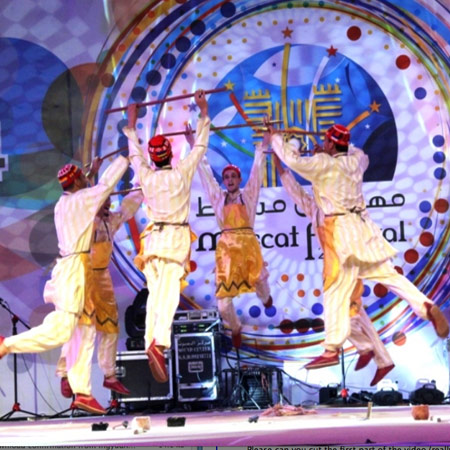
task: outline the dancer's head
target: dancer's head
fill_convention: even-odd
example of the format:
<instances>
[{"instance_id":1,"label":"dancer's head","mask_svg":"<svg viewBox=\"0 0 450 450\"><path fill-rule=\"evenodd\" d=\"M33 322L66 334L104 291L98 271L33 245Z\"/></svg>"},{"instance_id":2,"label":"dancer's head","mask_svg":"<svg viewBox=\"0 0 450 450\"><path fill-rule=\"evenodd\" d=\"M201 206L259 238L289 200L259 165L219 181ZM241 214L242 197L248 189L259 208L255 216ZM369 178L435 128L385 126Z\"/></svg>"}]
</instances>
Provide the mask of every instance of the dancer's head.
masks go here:
<instances>
[{"instance_id":1,"label":"dancer's head","mask_svg":"<svg viewBox=\"0 0 450 450\"><path fill-rule=\"evenodd\" d=\"M350 139L350 131L344 126L339 124L335 124L327 130L324 145L324 151L330 154L334 153L334 149L337 152L347 152Z\"/></svg>"},{"instance_id":2,"label":"dancer's head","mask_svg":"<svg viewBox=\"0 0 450 450\"><path fill-rule=\"evenodd\" d=\"M223 183L225 187L229 193L233 193L239 190L241 182L242 182L241 173L240 169L236 165L230 164L223 169L222 173L222 177Z\"/></svg>"},{"instance_id":3,"label":"dancer's head","mask_svg":"<svg viewBox=\"0 0 450 450\"><path fill-rule=\"evenodd\" d=\"M84 188L88 186L88 180L79 167L73 164L66 164L59 170L57 176L60 183L64 191L71 191L78 190Z\"/></svg>"},{"instance_id":4,"label":"dancer's head","mask_svg":"<svg viewBox=\"0 0 450 450\"><path fill-rule=\"evenodd\" d=\"M161 135L157 135L148 140L148 150L150 157L154 164L158 167L162 167L170 164L173 155L171 145L169 141L165 136Z\"/></svg>"}]
</instances>

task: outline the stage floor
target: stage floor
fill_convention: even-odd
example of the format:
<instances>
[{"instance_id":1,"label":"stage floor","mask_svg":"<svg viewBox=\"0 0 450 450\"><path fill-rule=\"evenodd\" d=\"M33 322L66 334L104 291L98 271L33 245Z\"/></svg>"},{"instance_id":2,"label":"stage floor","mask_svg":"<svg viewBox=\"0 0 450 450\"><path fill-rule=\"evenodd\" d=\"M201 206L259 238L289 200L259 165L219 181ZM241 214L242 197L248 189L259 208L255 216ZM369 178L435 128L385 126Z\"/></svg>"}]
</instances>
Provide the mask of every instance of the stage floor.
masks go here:
<instances>
[{"instance_id":1,"label":"stage floor","mask_svg":"<svg viewBox=\"0 0 450 450\"><path fill-rule=\"evenodd\" d=\"M118 415L61 418L57 419L13 420L0 422L0 446L116 445L189 446L228 446L241 447L254 446L261 447L285 445L291 446L328 444L377 446L391 444L402 445L450 445L450 405L430 406L430 419L426 421L415 421L411 415L411 406L372 407L371 418L367 420L367 407L316 407L317 414L311 415L283 416L261 416L262 410L213 410L209 411L150 415L151 427L149 431L135 434L131 428L131 423L134 416ZM167 417L185 417L185 425L181 427L167 427ZM108 423L107 431L92 431L92 423ZM124 427L124 421L128 421L128 427Z\"/></svg>"}]
</instances>

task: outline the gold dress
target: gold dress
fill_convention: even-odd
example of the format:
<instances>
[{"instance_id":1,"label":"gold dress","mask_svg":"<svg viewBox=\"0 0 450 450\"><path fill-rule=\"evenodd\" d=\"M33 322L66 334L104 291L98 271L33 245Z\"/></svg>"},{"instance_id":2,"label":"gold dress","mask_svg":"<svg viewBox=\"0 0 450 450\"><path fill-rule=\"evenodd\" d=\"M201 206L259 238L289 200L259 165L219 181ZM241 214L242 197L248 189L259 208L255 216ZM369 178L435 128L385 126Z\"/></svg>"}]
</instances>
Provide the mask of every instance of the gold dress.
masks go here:
<instances>
[{"instance_id":1,"label":"gold dress","mask_svg":"<svg viewBox=\"0 0 450 450\"><path fill-rule=\"evenodd\" d=\"M247 211L244 204L228 204L224 206L224 228L218 242L216 250L216 297L220 298L229 297L234 297L242 293L246 293L255 292L255 285L259 278L263 267L263 260L259 243L251 227Z\"/></svg>"}]
</instances>

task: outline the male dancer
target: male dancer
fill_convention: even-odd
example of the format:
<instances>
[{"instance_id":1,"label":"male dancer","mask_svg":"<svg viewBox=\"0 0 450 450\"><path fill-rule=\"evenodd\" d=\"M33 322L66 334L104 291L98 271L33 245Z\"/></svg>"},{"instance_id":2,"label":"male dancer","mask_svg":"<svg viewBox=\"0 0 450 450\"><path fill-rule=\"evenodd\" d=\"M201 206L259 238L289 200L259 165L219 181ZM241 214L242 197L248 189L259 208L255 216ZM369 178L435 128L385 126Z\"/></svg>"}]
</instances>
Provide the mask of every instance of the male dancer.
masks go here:
<instances>
[{"instance_id":1,"label":"male dancer","mask_svg":"<svg viewBox=\"0 0 450 450\"><path fill-rule=\"evenodd\" d=\"M55 224L61 256L53 269L51 278L46 284L44 291L44 301L55 304L55 310L47 315L42 324L20 334L6 338L0 337L0 358L9 353L37 353L60 346L70 339L82 313L88 288L91 284L89 278L92 272L90 265L90 249L93 233L95 215L127 169L129 160L120 155L103 173L97 185L89 188L87 179L80 168L72 164L66 164L58 173L58 179L64 191L55 206ZM88 396L76 395L75 406L89 411L93 398ZM98 167L102 160L97 157L92 164Z\"/></svg>"},{"instance_id":2,"label":"male dancer","mask_svg":"<svg viewBox=\"0 0 450 450\"><path fill-rule=\"evenodd\" d=\"M350 132L346 127L336 124L327 130L323 149L317 147L314 156L307 158L302 157L293 145L284 142L281 135L272 133L271 144L275 152L285 164L312 183L317 206L324 214L324 231L330 251L335 252L339 266L334 280L330 286L324 286L325 338L325 352L311 362L305 367L312 369L333 365L339 360L339 349L350 333L349 305L351 296L359 279L367 279L379 282L408 302L419 317L430 320L438 336L445 339L449 333L448 323L441 311L405 277L396 271L390 260L397 252L383 237L380 230L371 219L367 211L362 191L363 175L369 164L368 158L363 151L353 146L349 148Z\"/></svg>"},{"instance_id":3,"label":"male dancer","mask_svg":"<svg viewBox=\"0 0 450 450\"><path fill-rule=\"evenodd\" d=\"M392 360L364 308L361 301L361 297L363 290L363 282L359 279L350 300L350 332L348 339L355 347L360 356L355 366L355 371L362 369L373 359L377 366L377 370L370 384L373 387L395 367ZM324 219L314 200L313 196L309 195L295 179L291 171L284 169L278 156L274 153L273 157L283 186L289 195L311 221L313 228L326 255L323 259L327 262L323 268L324 285L328 286L332 282L336 275L334 268L338 267L339 262L334 258L334 254L328 246L323 227L317 225Z\"/></svg>"},{"instance_id":4,"label":"male dancer","mask_svg":"<svg viewBox=\"0 0 450 450\"><path fill-rule=\"evenodd\" d=\"M103 386L123 395L127 395L131 392L116 378L115 366L119 333L118 312L111 276L108 268L112 253L114 236L123 223L131 219L141 204L143 199L142 190L128 193L122 202L119 211L110 212L111 201L109 196L95 218L94 238L91 249L92 285L90 296L86 299L84 309L76 331L69 342L64 345L57 366L57 373L61 378L61 392L64 397L71 399L73 392L91 396L91 377L92 361L96 335L99 335L98 346L98 363L104 375ZM77 355L72 367L67 368L67 360L65 356L69 351ZM107 411L98 404L95 413L103 414ZM69 382L68 372L82 375L70 377L73 383ZM80 346L80 340L85 344Z\"/></svg>"},{"instance_id":5,"label":"male dancer","mask_svg":"<svg viewBox=\"0 0 450 450\"><path fill-rule=\"evenodd\" d=\"M199 164L199 173L203 187L207 194L214 210L217 222L221 230L221 235L217 243L215 256L216 262L215 274L216 282L216 296L220 315L231 328L233 346L238 349L242 343L241 331L242 324L237 315L233 303L233 298L243 293L256 292L266 309L272 306L272 299L268 282L269 274L265 266L260 245L253 230L258 200L262 179L265 156L263 152L267 147L271 135L266 133L263 143L256 147L253 165L247 182L241 192L240 186L242 182L241 171L237 166L230 164L225 167L222 172L222 180L226 190L222 189L216 180L205 156ZM192 147L193 137L188 128L186 136Z\"/></svg>"},{"instance_id":6,"label":"male dancer","mask_svg":"<svg viewBox=\"0 0 450 450\"><path fill-rule=\"evenodd\" d=\"M207 148L209 136L210 120L208 116L208 105L203 90L198 90L195 94L195 101L200 110L200 119L197 126L196 142L192 150L187 156L172 167L172 149L169 140L160 135L152 137L148 144L148 149L153 166L149 165L140 145L135 126L137 116L136 105L130 105L128 109L129 126L123 130L128 138L131 164L142 188L147 215L151 223L141 236L141 250L135 261L136 265L145 275L149 292L147 303L145 340L146 350L149 360L149 366L156 381L166 382L168 377L163 350L171 347L171 327L180 297L180 283L188 270L191 241L191 233L188 221L190 209L190 195L192 180L196 169Z\"/></svg>"}]
</instances>

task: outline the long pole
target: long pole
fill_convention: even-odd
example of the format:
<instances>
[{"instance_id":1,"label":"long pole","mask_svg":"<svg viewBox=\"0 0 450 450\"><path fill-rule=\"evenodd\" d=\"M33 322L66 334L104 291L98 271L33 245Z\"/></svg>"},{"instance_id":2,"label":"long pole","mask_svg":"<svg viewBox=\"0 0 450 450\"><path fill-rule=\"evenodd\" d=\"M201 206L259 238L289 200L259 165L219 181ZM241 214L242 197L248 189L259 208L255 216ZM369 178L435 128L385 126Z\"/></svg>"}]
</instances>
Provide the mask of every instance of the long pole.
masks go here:
<instances>
[{"instance_id":1,"label":"long pole","mask_svg":"<svg viewBox=\"0 0 450 450\"><path fill-rule=\"evenodd\" d=\"M157 100L141 103L137 103L137 107L142 107L147 106L184 99L195 96L195 93L191 93L189 94L185 94L177 96L162 98L164 99ZM204 93L209 94L227 91L229 89L226 87L221 87L223 88L218 88L210 90L205 90ZM121 107L109 109L104 112L109 113L127 110L128 106L124 106L126 107Z\"/></svg>"},{"instance_id":2,"label":"long pole","mask_svg":"<svg viewBox=\"0 0 450 450\"><path fill-rule=\"evenodd\" d=\"M258 122L251 122L242 124L238 124L222 126L212 126L210 127L211 131L216 131L223 130L240 128L249 127L260 127L264 125L264 123L260 121L256 121ZM164 136L173 136L186 134L186 130L181 130L183 131L178 131L174 132L164 133ZM273 124L280 123L283 121L281 120L275 120L268 123ZM194 135L195 131L195 130L191 131Z\"/></svg>"}]
</instances>

